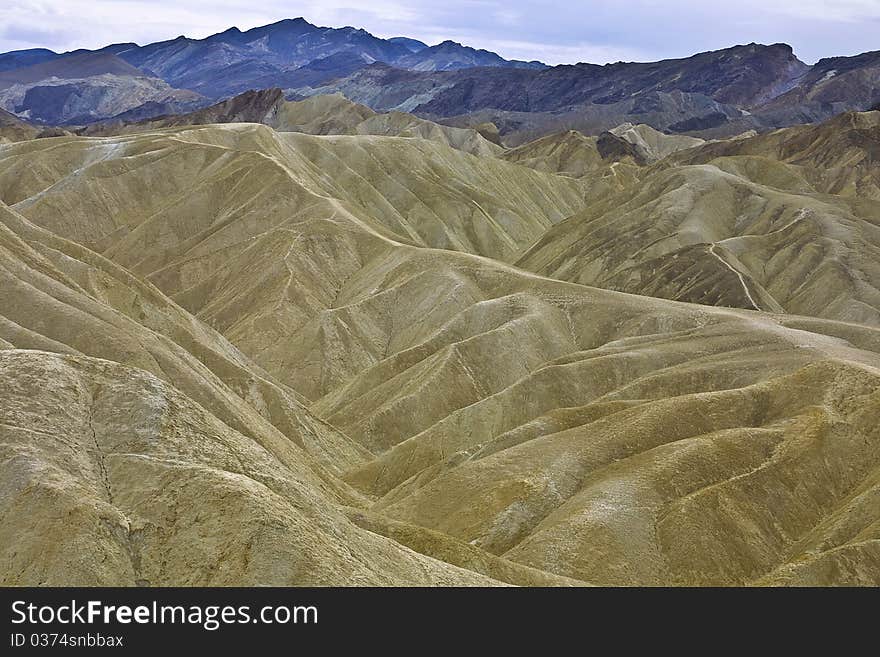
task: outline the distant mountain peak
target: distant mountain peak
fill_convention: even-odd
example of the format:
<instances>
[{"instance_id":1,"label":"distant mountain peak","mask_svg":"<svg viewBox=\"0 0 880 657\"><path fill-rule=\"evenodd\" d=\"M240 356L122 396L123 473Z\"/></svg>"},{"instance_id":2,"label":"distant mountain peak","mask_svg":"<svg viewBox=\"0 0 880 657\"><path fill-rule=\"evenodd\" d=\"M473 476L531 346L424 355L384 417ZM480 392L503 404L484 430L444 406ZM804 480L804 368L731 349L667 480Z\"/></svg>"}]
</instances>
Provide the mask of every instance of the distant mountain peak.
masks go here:
<instances>
[{"instance_id":1,"label":"distant mountain peak","mask_svg":"<svg viewBox=\"0 0 880 657\"><path fill-rule=\"evenodd\" d=\"M418 40L406 37L393 37L388 39L389 42L395 44L402 45L412 52L416 52L430 47L425 43Z\"/></svg>"},{"instance_id":2,"label":"distant mountain peak","mask_svg":"<svg viewBox=\"0 0 880 657\"><path fill-rule=\"evenodd\" d=\"M295 18L289 18L280 20L261 27L269 27L285 25L309 25L314 26L302 17L297 17Z\"/></svg>"},{"instance_id":3,"label":"distant mountain peak","mask_svg":"<svg viewBox=\"0 0 880 657\"><path fill-rule=\"evenodd\" d=\"M322 29L301 17L290 19L284 19L262 26L255 27L245 31L243 34L248 34L261 33L269 34L290 32L299 33Z\"/></svg>"}]
</instances>

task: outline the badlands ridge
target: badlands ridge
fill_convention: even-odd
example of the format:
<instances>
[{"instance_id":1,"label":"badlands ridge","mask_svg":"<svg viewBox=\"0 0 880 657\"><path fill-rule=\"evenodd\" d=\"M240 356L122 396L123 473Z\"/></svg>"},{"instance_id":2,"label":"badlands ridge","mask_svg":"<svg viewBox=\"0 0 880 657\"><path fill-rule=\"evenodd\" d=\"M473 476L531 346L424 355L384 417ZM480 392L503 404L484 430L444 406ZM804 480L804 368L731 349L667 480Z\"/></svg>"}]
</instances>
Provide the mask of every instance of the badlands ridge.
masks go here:
<instances>
[{"instance_id":1,"label":"badlands ridge","mask_svg":"<svg viewBox=\"0 0 880 657\"><path fill-rule=\"evenodd\" d=\"M39 139L11 119L0 156L0 583L12 585L879 585L880 567L880 112L843 114L822 124L706 141L627 124L594 137L567 130L507 150L493 141L491 126L452 128L399 112L380 114L334 95L292 103L266 93L178 116Z\"/></svg>"}]
</instances>

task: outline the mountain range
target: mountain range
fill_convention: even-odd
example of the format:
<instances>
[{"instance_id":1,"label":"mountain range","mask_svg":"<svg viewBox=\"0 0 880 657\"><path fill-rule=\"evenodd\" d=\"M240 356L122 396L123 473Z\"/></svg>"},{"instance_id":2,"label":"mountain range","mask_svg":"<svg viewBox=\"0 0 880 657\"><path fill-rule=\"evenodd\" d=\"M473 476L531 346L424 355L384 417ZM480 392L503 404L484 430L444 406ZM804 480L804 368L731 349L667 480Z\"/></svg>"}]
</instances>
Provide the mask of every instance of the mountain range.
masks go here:
<instances>
[{"instance_id":1,"label":"mountain range","mask_svg":"<svg viewBox=\"0 0 880 657\"><path fill-rule=\"evenodd\" d=\"M351 99L378 109L400 109L458 125L494 121L511 145L570 128L593 135L624 122L648 124L663 131L714 137L731 136L753 129L761 131L825 119L847 110L867 110L880 99L880 53L868 53L857 57L822 60L811 67L797 59L789 46L749 44L681 59L649 63L621 63L602 66L587 64L554 67L541 70L467 69L452 72L420 73L376 64L322 86L287 90L296 96L339 91Z\"/></svg>"},{"instance_id":2,"label":"mountain range","mask_svg":"<svg viewBox=\"0 0 880 657\"><path fill-rule=\"evenodd\" d=\"M299 17L244 31L233 28L203 39L178 38L142 46L132 43L113 44L95 51L82 50L61 54L43 48L0 54L0 90L12 87L19 93L7 92L0 99L0 107L43 122L81 123L112 116L111 110L96 106L92 112L72 113L65 108L71 94L90 95L80 88L88 84L102 88L121 81L131 87L132 97L117 101L113 106L120 113L138 109L137 100L153 103L153 112L179 110L181 106L174 94L189 93L188 103L197 98L216 99L234 95L249 89L278 86L291 87L321 83L378 62L421 71L436 71L478 66L544 68L540 62L508 61L489 51L477 50L449 41L430 47L416 40L404 38L380 39L361 29L317 27ZM62 85L70 92L59 98L57 89L45 89Z\"/></svg>"},{"instance_id":3,"label":"mountain range","mask_svg":"<svg viewBox=\"0 0 880 657\"><path fill-rule=\"evenodd\" d=\"M649 63L579 64L548 67L542 63L505 60L496 54L448 41L432 46L404 37L381 39L361 29L317 27L299 17L244 31L233 28L203 39L179 38L140 46L132 43L112 44L101 49L60 54L44 49L0 53L0 108L42 125L81 125L110 119L136 120L189 111L247 91L280 87L290 100L336 92L378 111L399 110L462 128L493 122L508 145L515 145L568 128L595 135L626 122L650 125L662 131L713 138L819 121L848 110L865 110L880 102L880 52L824 59L811 66L802 63L787 45L748 44L678 59Z\"/></svg>"}]
</instances>

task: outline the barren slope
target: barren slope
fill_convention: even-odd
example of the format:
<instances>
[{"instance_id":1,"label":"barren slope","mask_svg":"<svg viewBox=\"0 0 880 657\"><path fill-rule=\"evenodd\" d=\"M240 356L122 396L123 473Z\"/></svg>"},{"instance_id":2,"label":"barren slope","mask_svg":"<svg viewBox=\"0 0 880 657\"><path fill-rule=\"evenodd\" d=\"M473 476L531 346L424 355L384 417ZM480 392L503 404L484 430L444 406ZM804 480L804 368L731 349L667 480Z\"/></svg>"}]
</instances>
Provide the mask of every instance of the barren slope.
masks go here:
<instances>
[{"instance_id":1,"label":"barren slope","mask_svg":"<svg viewBox=\"0 0 880 657\"><path fill-rule=\"evenodd\" d=\"M468 571L417 553L382 535L381 527L358 528L365 523L362 497L340 481L333 472L363 461L368 453L304 408L297 393L275 382L225 340L158 292L98 255L42 230L0 205L0 345L3 487L0 533L0 577L5 584L159 585L354 584L490 584L494 581L477 573L488 570L503 580L523 584L566 584L567 580L462 547L452 538L430 538L423 530L399 522L385 533L405 533L408 542L427 555L435 551Z\"/></svg>"},{"instance_id":2,"label":"barren slope","mask_svg":"<svg viewBox=\"0 0 880 657\"><path fill-rule=\"evenodd\" d=\"M286 378L280 363L292 337L311 315L332 303L335 286L372 256L375 250L397 242L473 251L511 261L550 226L582 204L577 182L538 173L491 158L480 159L426 140L377 137L319 137L277 133L263 126L239 125L134 135L113 140L60 139L0 154L0 179L6 200L36 223L101 252L136 273L148 277L226 335L272 372Z\"/></svg>"},{"instance_id":3,"label":"barren slope","mask_svg":"<svg viewBox=\"0 0 880 657\"><path fill-rule=\"evenodd\" d=\"M858 113L852 112L844 113L824 123L782 129L747 139L715 142L679 155L674 160L689 163L704 162L723 157L743 156L769 159L791 165L791 169L808 180L815 190L824 193L880 201L880 111Z\"/></svg>"},{"instance_id":4,"label":"barren slope","mask_svg":"<svg viewBox=\"0 0 880 657\"><path fill-rule=\"evenodd\" d=\"M466 297L441 320L439 310L416 327L408 325L376 340L398 345L395 352L318 401L312 408L375 452L376 460L353 470L347 480L380 498L375 509L393 518L424 525L525 564L593 582L611 584L743 584L820 559L824 564L812 583L877 583L878 387L878 332L861 327L779 319L685 306L531 279L511 271L491 271L485 263L449 254L444 276L465 285ZM370 312L379 317L384 288L370 294L379 280L392 290L415 280L428 264L438 277L437 254L423 254L397 262L343 293L343 319ZM439 285L432 280L423 282L426 296ZM786 322L812 332L784 328Z\"/></svg>"},{"instance_id":5,"label":"barren slope","mask_svg":"<svg viewBox=\"0 0 880 657\"><path fill-rule=\"evenodd\" d=\"M801 150L793 151L798 132L711 143L673 154L657 165L644 169L627 169L627 177L592 177L589 186L598 190L598 201L552 228L517 262L519 266L551 277L635 293L699 303L777 311L880 325L880 204L855 189L872 190L872 155L877 146L876 135L867 131L858 142L852 134L841 135L834 126L827 126L814 141L800 140ZM827 142L835 137L846 146L832 150ZM776 157L774 151L787 149L792 157ZM826 194L838 190L841 197Z\"/></svg>"}]
</instances>

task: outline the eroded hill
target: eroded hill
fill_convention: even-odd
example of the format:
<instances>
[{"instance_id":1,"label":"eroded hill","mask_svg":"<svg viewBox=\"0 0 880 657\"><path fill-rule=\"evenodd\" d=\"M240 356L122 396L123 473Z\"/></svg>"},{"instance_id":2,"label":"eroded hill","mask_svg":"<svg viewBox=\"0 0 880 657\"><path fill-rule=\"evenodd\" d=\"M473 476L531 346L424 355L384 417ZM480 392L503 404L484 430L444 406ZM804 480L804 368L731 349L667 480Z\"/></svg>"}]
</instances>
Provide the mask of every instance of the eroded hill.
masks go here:
<instances>
[{"instance_id":1,"label":"eroded hill","mask_svg":"<svg viewBox=\"0 0 880 657\"><path fill-rule=\"evenodd\" d=\"M844 115L823 125L791 128L764 135L714 142L677 152L653 166L626 170L627 177L610 176L615 185L599 189L598 199L580 212L553 227L516 263L520 266L551 277L635 293L700 303L793 313L876 325L880 324L878 205L875 198L878 112ZM596 184L610 178L606 171Z\"/></svg>"},{"instance_id":2,"label":"eroded hill","mask_svg":"<svg viewBox=\"0 0 880 657\"><path fill-rule=\"evenodd\" d=\"M282 89L273 88L259 91L249 91L214 105L189 113L135 121L114 121L92 125L80 130L79 134L90 136L115 136L165 128L226 123L261 123L281 132L297 132L316 135L368 135L405 137L427 139L476 155L499 155L503 150L499 145L488 140L477 129L452 127L435 123L403 112L378 113L363 105L351 102L339 94L317 96L294 102L285 100Z\"/></svg>"}]
</instances>

